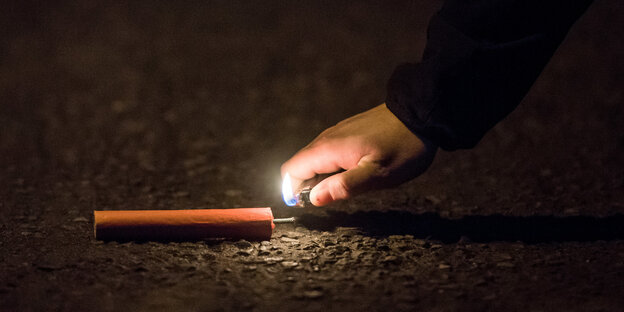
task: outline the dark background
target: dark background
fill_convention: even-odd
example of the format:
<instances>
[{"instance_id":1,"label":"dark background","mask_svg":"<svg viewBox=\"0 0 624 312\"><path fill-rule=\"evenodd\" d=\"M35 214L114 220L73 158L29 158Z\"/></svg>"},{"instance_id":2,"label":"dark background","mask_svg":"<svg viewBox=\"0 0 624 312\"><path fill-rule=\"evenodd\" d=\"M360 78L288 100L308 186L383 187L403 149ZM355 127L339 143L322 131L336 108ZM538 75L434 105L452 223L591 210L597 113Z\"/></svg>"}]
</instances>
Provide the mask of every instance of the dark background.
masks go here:
<instances>
[{"instance_id":1,"label":"dark background","mask_svg":"<svg viewBox=\"0 0 624 312\"><path fill-rule=\"evenodd\" d=\"M621 311L624 307L624 78L624 3L604 0L594 3L572 30L519 108L489 133L473 151L441 152L427 174L396 189L376 192L324 208L301 210L286 207L281 203L279 165L329 125L383 102L386 81L397 63L419 60L424 45L427 22L442 3L425 1L136 1L129 3L82 1L2 1L0 22L0 311L54 310L82 311L155 310L424 310ZM296 225L279 225L270 242L105 243L93 240L92 210L259 207L271 206L276 216L300 216Z\"/></svg>"}]
</instances>

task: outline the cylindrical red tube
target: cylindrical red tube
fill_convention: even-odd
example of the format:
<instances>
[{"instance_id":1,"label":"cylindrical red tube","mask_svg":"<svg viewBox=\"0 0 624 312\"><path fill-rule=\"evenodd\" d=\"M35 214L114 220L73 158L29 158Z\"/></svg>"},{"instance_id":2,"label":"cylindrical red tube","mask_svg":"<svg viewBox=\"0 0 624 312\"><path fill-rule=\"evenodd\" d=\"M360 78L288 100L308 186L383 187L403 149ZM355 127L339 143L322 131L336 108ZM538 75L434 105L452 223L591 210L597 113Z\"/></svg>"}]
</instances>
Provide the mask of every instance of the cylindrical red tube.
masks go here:
<instances>
[{"instance_id":1,"label":"cylindrical red tube","mask_svg":"<svg viewBox=\"0 0 624 312\"><path fill-rule=\"evenodd\" d=\"M94 230L95 238L101 240L134 241L146 241L151 240L164 241L199 240L215 238L259 240L270 240L274 226L271 208L264 208L207 209L171 210L136 210L114 211L94 211Z\"/></svg>"}]
</instances>

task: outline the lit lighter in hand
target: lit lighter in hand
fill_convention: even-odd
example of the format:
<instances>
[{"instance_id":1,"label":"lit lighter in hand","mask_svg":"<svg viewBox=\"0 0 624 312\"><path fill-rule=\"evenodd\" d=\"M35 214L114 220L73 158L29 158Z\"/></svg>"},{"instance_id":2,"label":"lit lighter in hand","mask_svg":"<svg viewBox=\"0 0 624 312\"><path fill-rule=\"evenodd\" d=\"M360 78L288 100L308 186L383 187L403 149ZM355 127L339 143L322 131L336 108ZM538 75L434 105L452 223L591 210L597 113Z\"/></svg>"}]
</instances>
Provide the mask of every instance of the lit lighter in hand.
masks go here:
<instances>
[{"instance_id":1,"label":"lit lighter in hand","mask_svg":"<svg viewBox=\"0 0 624 312\"><path fill-rule=\"evenodd\" d=\"M292 182L289 174L287 172L283 179L282 188L282 193L284 202L289 206L308 207L312 206L310 199L310 195L311 187L307 186L301 189L298 193L294 194L292 187Z\"/></svg>"}]
</instances>

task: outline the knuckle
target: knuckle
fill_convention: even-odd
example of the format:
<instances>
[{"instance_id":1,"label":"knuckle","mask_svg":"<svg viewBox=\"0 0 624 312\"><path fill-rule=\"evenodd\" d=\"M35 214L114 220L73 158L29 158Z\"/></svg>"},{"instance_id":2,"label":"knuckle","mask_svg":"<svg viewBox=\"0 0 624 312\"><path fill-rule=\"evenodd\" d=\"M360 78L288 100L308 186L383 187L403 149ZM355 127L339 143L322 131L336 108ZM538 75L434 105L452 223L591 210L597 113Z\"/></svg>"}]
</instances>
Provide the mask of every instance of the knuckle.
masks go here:
<instances>
[{"instance_id":1,"label":"knuckle","mask_svg":"<svg viewBox=\"0 0 624 312\"><path fill-rule=\"evenodd\" d=\"M375 165L373 169L374 171L373 175L375 178L379 178L382 179L390 177L392 172L387 166L379 165Z\"/></svg>"},{"instance_id":2,"label":"knuckle","mask_svg":"<svg viewBox=\"0 0 624 312\"><path fill-rule=\"evenodd\" d=\"M327 144L330 140L330 134L323 132L312 142L312 146L316 147L321 146Z\"/></svg>"}]
</instances>

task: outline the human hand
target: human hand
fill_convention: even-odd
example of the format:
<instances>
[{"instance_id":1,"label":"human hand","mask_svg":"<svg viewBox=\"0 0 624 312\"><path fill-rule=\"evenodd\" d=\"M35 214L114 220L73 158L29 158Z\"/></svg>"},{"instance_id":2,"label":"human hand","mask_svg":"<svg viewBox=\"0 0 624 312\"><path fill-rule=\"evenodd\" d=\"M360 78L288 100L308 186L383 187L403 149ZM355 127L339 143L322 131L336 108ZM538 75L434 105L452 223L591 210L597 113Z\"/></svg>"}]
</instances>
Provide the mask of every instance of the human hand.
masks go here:
<instances>
[{"instance_id":1,"label":"human hand","mask_svg":"<svg viewBox=\"0 0 624 312\"><path fill-rule=\"evenodd\" d=\"M430 166L438 147L413 133L383 104L374 108L344 120L326 130L282 165L281 170L282 178L287 172L291 176L295 189L305 181L322 174L337 173L324 179L314 186L310 193L311 203L316 206L323 206L337 200L342 200L369 190L385 188L398 185L419 176Z\"/></svg>"}]
</instances>

